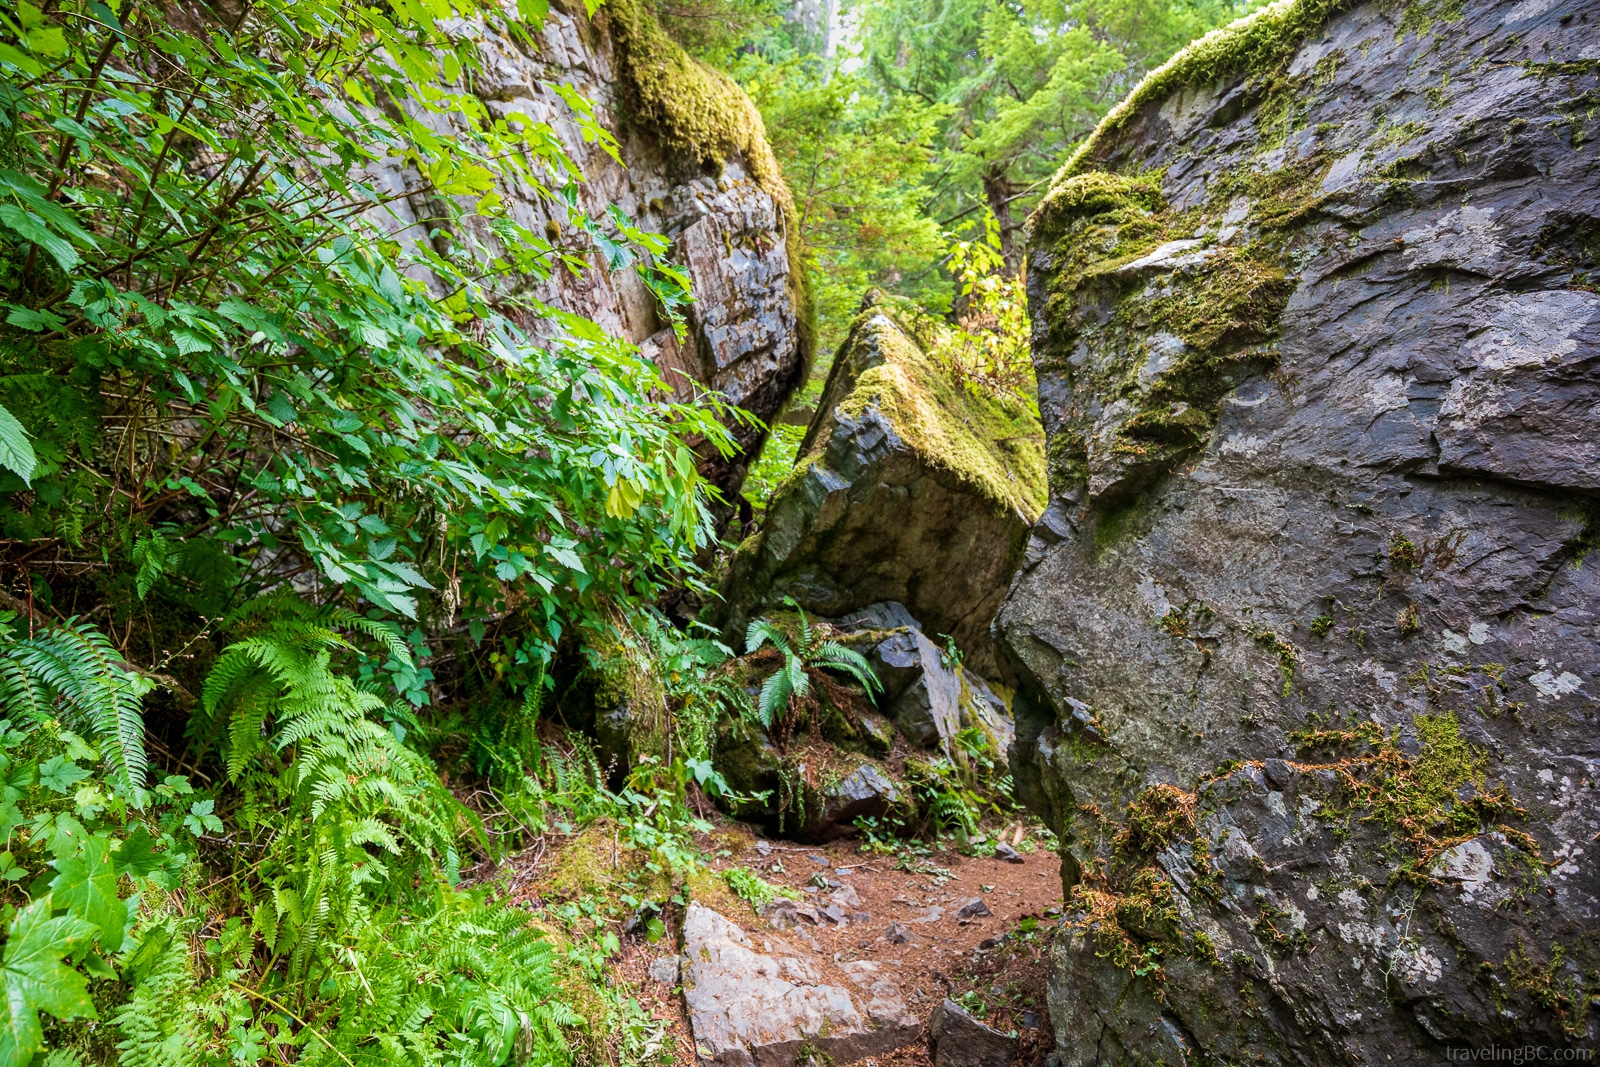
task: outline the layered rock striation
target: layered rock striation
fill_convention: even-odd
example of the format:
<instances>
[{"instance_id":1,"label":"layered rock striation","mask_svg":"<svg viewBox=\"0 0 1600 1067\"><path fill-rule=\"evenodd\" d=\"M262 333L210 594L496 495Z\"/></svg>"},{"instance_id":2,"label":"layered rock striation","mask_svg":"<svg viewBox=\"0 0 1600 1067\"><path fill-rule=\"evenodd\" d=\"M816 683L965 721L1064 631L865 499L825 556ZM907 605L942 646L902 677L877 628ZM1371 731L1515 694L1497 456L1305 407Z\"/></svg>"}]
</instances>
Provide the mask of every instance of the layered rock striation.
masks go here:
<instances>
[{"instance_id":1,"label":"layered rock striation","mask_svg":"<svg viewBox=\"0 0 1600 1067\"><path fill-rule=\"evenodd\" d=\"M683 399L710 389L769 423L804 377L812 355L813 317L799 259L792 200L768 145L759 113L734 81L690 57L661 30L646 4L620 0L588 18L580 5L554 6L536 32L476 22L459 25L464 47L476 47L482 66L472 90L495 119L538 125L565 148L573 170L547 176L543 187L524 181L503 205L512 219L550 238L550 250L519 250L544 262L510 283L517 296L542 302L559 313L525 323L535 336L572 328L559 311L586 317L608 334L639 345ZM634 269L612 267L580 222L617 235L607 210L612 204L637 228L666 236L665 258L685 269L695 299L686 309L688 332L680 342L659 302ZM368 175L381 191L417 190L391 204L399 240L433 243L442 254L457 240L490 258L507 254L488 219L469 220L468 233L443 233L431 184L420 181L409 165L396 160ZM766 433L761 426L743 420L729 425L740 451L732 457L702 455L701 470L732 501Z\"/></svg>"},{"instance_id":2,"label":"layered rock striation","mask_svg":"<svg viewBox=\"0 0 1600 1067\"><path fill-rule=\"evenodd\" d=\"M1600 10L1557 2L1357 4L1288 0L1193 45L1135 91L1061 173L1030 224L1029 282L1051 497L994 628L1017 690L1012 770L1021 792L1060 834L1072 925L1055 948L1050 1004L1062 1063L1426 1064L1494 1044L1593 1049L1600 1032L1600 570L1584 556L1600 538L1600 174L1592 163Z\"/></svg>"}]
</instances>

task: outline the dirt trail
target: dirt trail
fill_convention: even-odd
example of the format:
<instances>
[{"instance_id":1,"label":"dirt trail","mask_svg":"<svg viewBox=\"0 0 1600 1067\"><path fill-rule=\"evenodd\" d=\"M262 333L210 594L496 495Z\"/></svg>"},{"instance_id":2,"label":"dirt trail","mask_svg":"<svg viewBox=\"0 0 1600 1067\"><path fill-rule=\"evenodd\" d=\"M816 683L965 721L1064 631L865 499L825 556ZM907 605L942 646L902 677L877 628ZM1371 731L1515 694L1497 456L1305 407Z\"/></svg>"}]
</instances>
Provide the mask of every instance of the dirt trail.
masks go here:
<instances>
[{"instance_id":1,"label":"dirt trail","mask_svg":"<svg viewBox=\"0 0 1600 1067\"><path fill-rule=\"evenodd\" d=\"M1021 863L935 850L926 856L862 853L852 841L809 847L748 837L749 829L731 823L720 828L717 869L745 866L772 883L799 890L820 908L830 899L835 884L851 886L867 918L841 924L800 922L791 929L777 930L741 903L732 911L724 899L718 907L751 934L766 932L813 951L826 974L853 960L872 960L892 968L908 1008L922 1021L947 996L996 1029L1018 1033L1021 1065L1041 1064L1049 1045L1044 979L1048 933L1053 931L1061 902L1058 857L1048 848L1023 849ZM669 1022L675 1042L675 1063L690 1067L696 1062L683 1000L677 987L650 978L651 963L674 957L677 929L653 946L638 941L625 946L618 973L639 989L641 1002L659 1019ZM873 1067L921 1067L930 1063L923 1040L890 1055L859 1061ZM982 899L990 915L962 918L957 912L973 898ZM832 884L820 889L812 883L818 874Z\"/></svg>"}]
</instances>

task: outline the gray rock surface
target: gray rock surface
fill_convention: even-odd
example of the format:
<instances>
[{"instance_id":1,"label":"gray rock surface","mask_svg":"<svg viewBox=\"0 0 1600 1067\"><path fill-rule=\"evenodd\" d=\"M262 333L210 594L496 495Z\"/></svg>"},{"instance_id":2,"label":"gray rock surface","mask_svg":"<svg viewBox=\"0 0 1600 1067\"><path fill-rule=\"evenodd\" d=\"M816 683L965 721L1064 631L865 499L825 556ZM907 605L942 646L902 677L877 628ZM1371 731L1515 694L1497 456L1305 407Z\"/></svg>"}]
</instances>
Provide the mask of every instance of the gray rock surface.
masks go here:
<instances>
[{"instance_id":1,"label":"gray rock surface","mask_svg":"<svg viewBox=\"0 0 1600 1067\"><path fill-rule=\"evenodd\" d=\"M962 1007L947 998L934 1008L928 1023L928 1044L934 1067L1007 1067L1016 1052L1017 1039L994 1029L974 1018Z\"/></svg>"},{"instance_id":2,"label":"gray rock surface","mask_svg":"<svg viewBox=\"0 0 1600 1067\"><path fill-rule=\"evenodd\" d=\"M1361 3L1289 39L1290 51L1211 83L1172 77L1098 137L1076 175L1059 181L1032 222L1029 280L1053 494L995 626L1017 690L1012 770L1022 795L1060 834L1071 930L1054 947L1050 994L1057 1053L1064 1065L1239 1062L1279 1065L1444 1064L1453 1048L1600 1045L1600 749L1600 568L1581 558L1600 531L1600 296L1594 295L1600 192L1592 145L1600 15L1590 4L1467 2L1454 16L1415 20L1411 8Z\"/></svg>"},{"instance_id":3,"label":"gray rock surface","mask_svg":"<svg viewBox=\"0 0 1600 1067\"><path fill-rule=\"evenodd\" d=\"M683 978L685 999L699 1062L724 1067L791 1067L802 1049L813 1049L839 1064L889 1052L915 1040L922 1027L908 1012L895 981L872 960L841 964L842 980L829 982L814 954L802 952L773 935L748 935L738 925L697 902L690 902L683 924Z\"/></svg>"},{"instance_id":4,"label":"gray rock surface","mask_svg":"<svg viewBox=\"0 0 1600 1067\"><path fill-rule=\"evenodd\" d=\"M913 745L950 751L957 731L970 726L981 726L1003 758L1015 734L1010 710L984 679L964 664L952 664L945 652L927 638L903 606L890 601L835 622L840 630L856 630L843 642L866 655L882 687L877 699L901 734ZM890 623L896 628L883 630L882 623Z\"/></svg>"},{"instance_id":5,"label":"gray rock surface","mask_svg":"<svg viewBox=\"0 0 1600 1067\"><path fill-rule=\"evenodd\" d=\"M687 269L695 299L688 309L689 335L680 345L654 298L634 271L591 268L577 275L558 266L544 281L528 276L517 283L517 294L591 319L609 334L638 344L683 398L709 387L764 420L775 418L800 380L809 355L801 346L807 332L799 318L782 208L777 197L756 180L753 162L736 152L721 166L683 156L661 131L623 117L634 113L623 46L609 9L592 20L576 10L553 4L543 28L527 43L473 21L457 26L481 55L482 71L473 89L496 119L516 115L547 124L579 170L575 210L603 219L607 202L618 206L635 225L671 239L666 258ZM422 189L391 204L401 241L428 242L433 194L407 165L385 165L368 175L379 189ZM742 483L747 462L766 434L746 423L731 427L743 452L731 460L704 457L702 469L731 500ZM535 230L568 222L568 206L529 184L507 198L506 210L520 223ZM616 137L620 162L610 157L555 88L572 88L594 104L594 122ZM565 328L556 320L536 319L525 324L537 338ZM468 235L488 249L498 248L494 235L483 225ZM582 241L577 229L562 229L564 242ZM423 122L449 123L453 117L428 115ZM570 175L558 175L550 184L558 188Z\"/></svg>"},{"instance_id":6,"label":"gray rock surface","mask_svg":"<svg viewBox=\"0 0 1600 1067\"><path fill-rule=\"evenodd\" d=\"M804 609L826 617L844 616L885 600L901 603L929 634L951 634L980 672L993 663L988 627L1020 556L1043 483L1042 440L1032 414L956 391L894 318L878 310L861 316L835 359L822 402L802 444L796 472L775 490L760 531L739 546L721 586L723 600L710 606L710 616L734 640L752 618L792 595Z\"/></svg>"}]
</instances>

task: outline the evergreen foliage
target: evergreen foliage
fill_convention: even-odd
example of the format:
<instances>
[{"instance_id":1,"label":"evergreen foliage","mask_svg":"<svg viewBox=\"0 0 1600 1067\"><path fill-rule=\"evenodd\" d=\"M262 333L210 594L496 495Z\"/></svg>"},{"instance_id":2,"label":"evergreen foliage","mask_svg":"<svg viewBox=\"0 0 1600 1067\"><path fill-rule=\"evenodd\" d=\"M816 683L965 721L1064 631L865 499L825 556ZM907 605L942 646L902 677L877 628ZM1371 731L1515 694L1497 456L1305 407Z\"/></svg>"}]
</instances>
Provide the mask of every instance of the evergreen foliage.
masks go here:
<instances>
[{"instance_id":1,"label":"evergreen foliage","mask_svg":"<svg viewBox=\"0 0 1600 1067\"><path fill-rule=\"evenodd\" d=\"M753 654L769 643L781 656L783 664L762 683L756 707L757 718L765 728L780 731L784 721L810 693L812 673L821 670L837 671L859 683L869 696L882 688L870 664L859 652L828 638L826 630L813 625L791 596L784 602L798 613L798 630L792 637L767 619L754 619L746 630L746 654Z\"/></svg>"}]
</instances>

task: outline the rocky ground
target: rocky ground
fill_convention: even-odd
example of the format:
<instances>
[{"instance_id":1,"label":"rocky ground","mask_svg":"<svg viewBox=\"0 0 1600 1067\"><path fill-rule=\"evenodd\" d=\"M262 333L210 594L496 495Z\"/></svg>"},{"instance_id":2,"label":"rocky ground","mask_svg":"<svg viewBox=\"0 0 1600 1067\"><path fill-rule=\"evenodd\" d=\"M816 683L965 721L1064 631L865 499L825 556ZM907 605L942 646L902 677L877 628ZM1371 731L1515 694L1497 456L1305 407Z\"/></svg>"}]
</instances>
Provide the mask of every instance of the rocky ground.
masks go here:
<instances>
[{"instance_id":1,"label":"rocky ground","mask_svg":"<svg viewBox=\"0 0 1600 1067\"><path fill-rule=\"evenodd\" d=\"M1042 1065L1051 1032L1044 989L1048 945L1063 907L1058 862L1054 852L1020 825L1005 828L1004 838L1018 840L1009 860L901 842L888 854L846 840L813 847L758 838L743 824L719 818L712 832L697 836L714 873L745 867L773 885L796 891L797 900L780 898L758 912L726 890L721 876L702 880L684 892L686 903L665 913L666 932L652 943L643 936L626 937L610 968L615 981L631 986L648 1015L665 1024L662 1053L677 1065L697 1063L696 1046L716 1054L700 1062L750 1063L739 1054L741 1044L759 1065L801 1062L812 1050L789 1032L826 998L835 1016L868 1015L867 1040L852 1039L846 1028L820 1028L837 1036L814 1043L837 1067L848 1063L900 1067L980 1065L984 1038L1004 1050L1005 1062ZM560 844L514 859L509 877L523 906L539 907L551 870L560 867ZM935 1056L929 1045L929 1024L947 998L960 1008L946 1019L971 1030ZM750 944L737 961L696 952L709 925L725 935L734 927ZM741 1022L707 1002L706 992L726 991L723 1001L756 1009Z\"/></svg>"}]
</instances>

